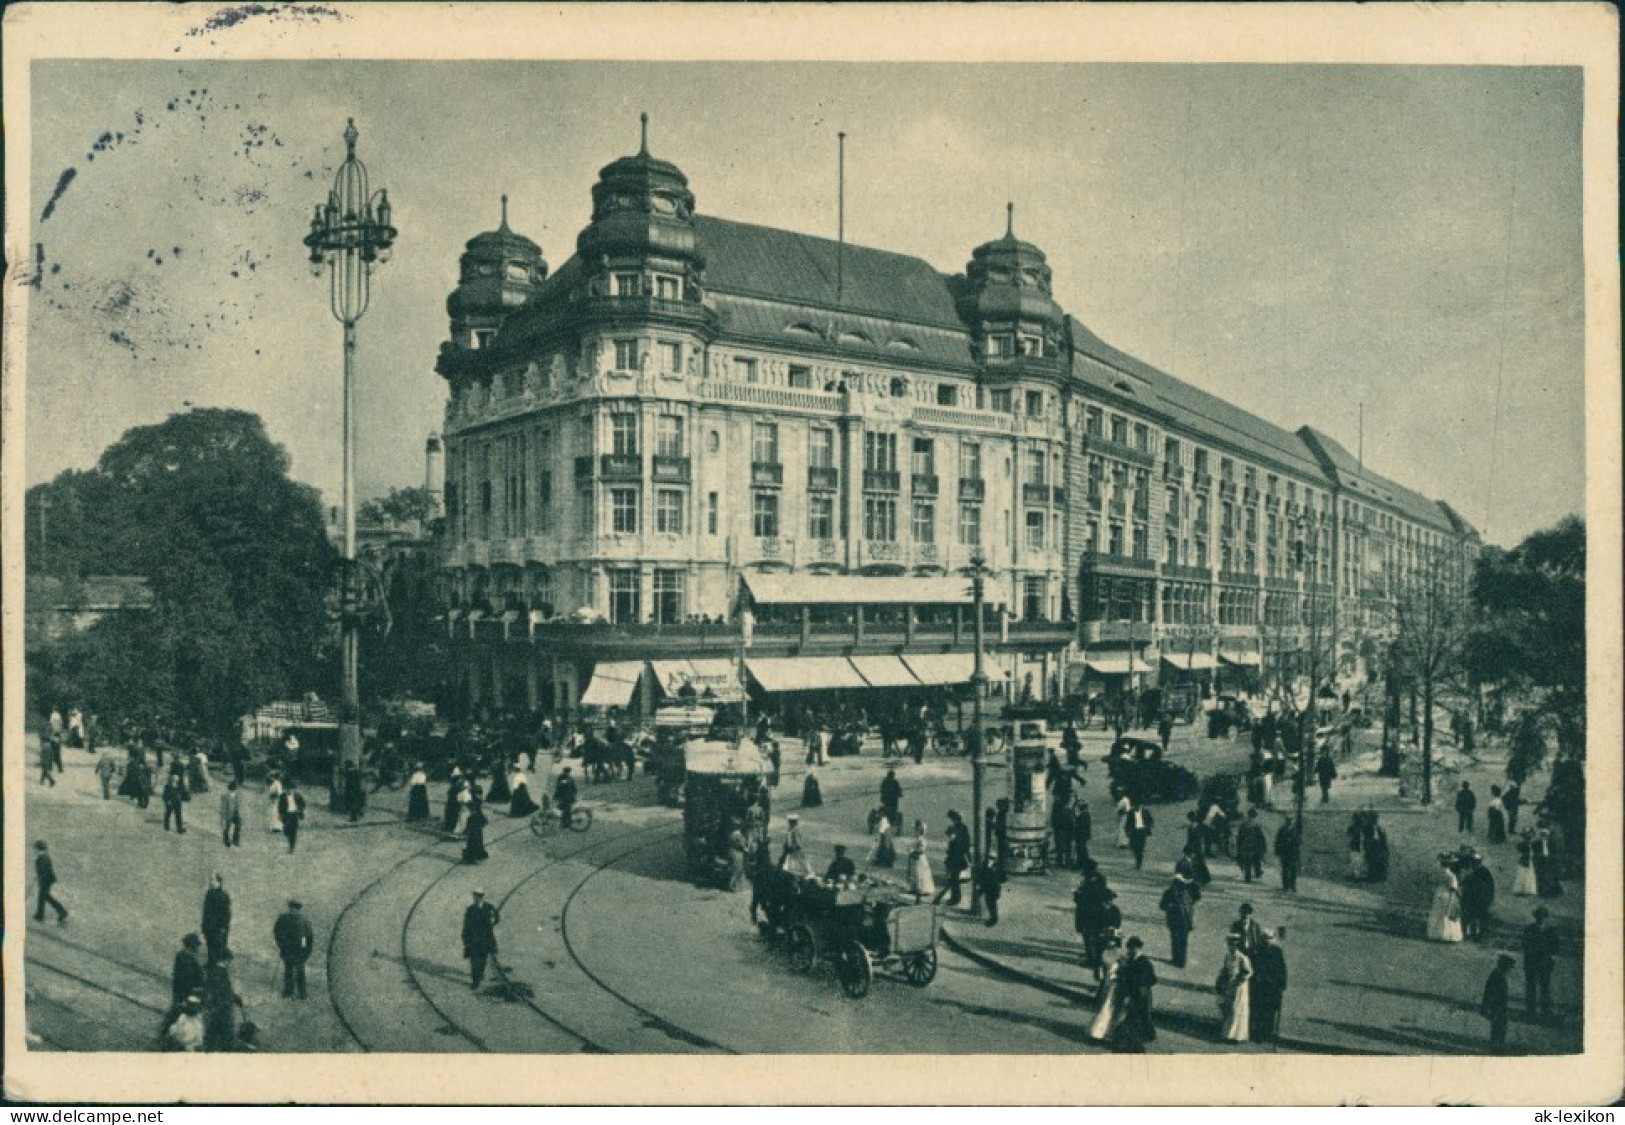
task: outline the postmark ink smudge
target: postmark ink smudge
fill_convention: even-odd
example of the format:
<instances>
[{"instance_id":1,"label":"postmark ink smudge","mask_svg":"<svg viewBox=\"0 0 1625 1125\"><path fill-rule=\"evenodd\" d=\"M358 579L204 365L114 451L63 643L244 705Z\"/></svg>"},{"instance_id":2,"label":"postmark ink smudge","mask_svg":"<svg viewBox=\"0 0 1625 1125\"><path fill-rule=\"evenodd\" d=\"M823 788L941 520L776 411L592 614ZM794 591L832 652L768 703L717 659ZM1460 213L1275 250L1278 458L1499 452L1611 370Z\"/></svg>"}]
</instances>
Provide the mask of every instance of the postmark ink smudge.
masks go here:
<instances>
[{"instance_id":1,"label":"postmark ink smudge","mask_svg":"<svg viewBox=\"0 0 1625 1125\"><path fill-rule=\"evenodd\" d=\"M53 214L57 203L77 175L77 168L69 167L61 173L55 189L46 204L42 212L40 222L47 221Z\"/></svg>"}]
</instances>

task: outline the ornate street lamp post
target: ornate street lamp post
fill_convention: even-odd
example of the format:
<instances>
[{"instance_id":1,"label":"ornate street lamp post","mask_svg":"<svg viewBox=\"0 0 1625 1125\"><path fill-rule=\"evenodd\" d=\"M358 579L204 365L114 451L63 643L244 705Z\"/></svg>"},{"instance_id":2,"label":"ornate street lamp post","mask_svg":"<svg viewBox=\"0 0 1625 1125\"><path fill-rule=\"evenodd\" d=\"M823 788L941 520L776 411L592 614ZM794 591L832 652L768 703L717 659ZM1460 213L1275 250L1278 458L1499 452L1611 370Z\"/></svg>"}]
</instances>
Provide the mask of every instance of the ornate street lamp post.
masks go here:
<instances>
[{"instance_id":1,"label":"ornate street lamp post","mask_svg":"<svg viewBox=\"0 0 1625 1125\"><path fill-rule=\"evenodd\" d=\"M348 153L325 202L316 206L309 233L304 239L313 276L330 275L330 309L343 328L343 483L342 487L343 553L341 587L342 698L340 711L341 761L343 766L360 765L361 737L358 670L359 620L355 496L354 369L357 323L370 304L370 280L373 269L390 258L397 231L391 224L391 211L386 191L370 192L366 167L356 158L357 130L351 118L344 133Z\"/></svg>"},{"instance_id":2,"label":"ornate street lamp post","mask_svg":"<svg viewBox=\"0 0 1625 1125\"><path fill-rule=\"evenodd\" d=\"M970 559L974 616L973 633L974 646L973 671L971 679L973 698L973 722L972 739L969 746L972 756L972 863L972 898L973 912L980 914L980 874L982 870L985 846L991 846L992 841L985 841L983 831L983 794L987 747L984 720L984 705L988 679L984 666L984 611L986 566L984 557L979 549Z\"/></svg>"}]
</instances>

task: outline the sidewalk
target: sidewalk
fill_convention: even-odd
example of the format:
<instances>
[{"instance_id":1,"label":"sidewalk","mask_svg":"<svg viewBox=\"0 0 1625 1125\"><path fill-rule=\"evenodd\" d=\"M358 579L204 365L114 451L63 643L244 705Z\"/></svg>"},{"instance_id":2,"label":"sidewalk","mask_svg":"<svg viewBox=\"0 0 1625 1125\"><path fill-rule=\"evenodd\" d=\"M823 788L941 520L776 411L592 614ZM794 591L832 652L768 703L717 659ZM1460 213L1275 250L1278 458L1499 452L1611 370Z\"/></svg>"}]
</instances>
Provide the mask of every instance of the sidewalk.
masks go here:
<instances>
[{"instance_id":1,"label":"sidewalk","mask_svg":"<svg viewBox=\"0 0 1625 1125\"><path fill-rule=\"evenodd\" d=\"M1510 1049L1515 1053L1556 1054L1580 1050L1581 974L1577 935L1583 931L1581 896L1572 892L1553 901L1510 896L1516 848L1486 845L1481 831L1470 840L1482 850L1498 884L1491 935L1483 942L1448 945L1425 940L1424 924L1439 852L1462 843L1448 799L1429 808L1396 796L1396 781L1375 776L1359 753L1333 788L1332 804L1322 807L1315 789L1306 808L1305 870L1295 895L1280 890L1278 865L1270 858L1262 880L1247 885L1233 861L1217 855L1209 861L1214 879L1201 896L1186 969L1171 967L1167 930L1157 905L1183 838L1184 805L1155 806L1156 826L1143 871L1135 872L1128 854L1113 847L1115 817L1101 807L1101 793L1087 790L1095 817L1093 857L1100 863L1124 916L1124 934L1142 936L1159 978L1154 1007L1161 1036L1152 1049L1269 1052L1270 1045L1221 1043L1214 982L1225 953L1224 935L1242 902L1251 902L1262 925L1288 931L1282 945L1290 967L1279 1048L1320 1053L1469 1054L1486 1050L1488 1025L1476 1012L1484 981L1501 949L1519 954L1520 933L1536 905L1547 905L1566 942L1553 985L1561 1025L1541 1025L1524 1020L1521 969L1514 969ZM1005 887L996 928L956 909L943 918L947 947L995 973L1068 999L1090 1014L1096 1009L1094 973L1081 965L1082 943L1072 926L1076 872L1012 877ZM1393 869L1386 885L1345 883L1342 831L1350 811L1368 804L1382 811L1393 849ZM1500 758L1488 752L1464 772L1435 774L1451 786L1468 778L1484 799L1502 771ZM1281 817L1266 812L1267 834L1271 839Z\"/></svg>"}]
</instances>

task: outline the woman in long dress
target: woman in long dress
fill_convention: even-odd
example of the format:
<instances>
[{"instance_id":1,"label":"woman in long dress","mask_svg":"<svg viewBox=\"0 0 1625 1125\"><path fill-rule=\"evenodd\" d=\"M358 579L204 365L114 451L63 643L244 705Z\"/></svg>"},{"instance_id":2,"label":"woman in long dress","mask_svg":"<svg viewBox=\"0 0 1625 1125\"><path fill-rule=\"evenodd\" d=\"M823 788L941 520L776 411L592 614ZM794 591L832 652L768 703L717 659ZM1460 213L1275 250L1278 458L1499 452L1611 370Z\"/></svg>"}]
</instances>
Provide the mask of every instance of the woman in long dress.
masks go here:
<instances>
[{"instance_id":1,"label":"woman in long dress","mask_svg":"<svg viewBox=\"0 0 1625 1125\"><path fill-rule=\"evenodd\" d=\"M1506 822L1506 815L1500 787L1492 785L1492 796L1487 808L1487 841L1492 844L1504 843L1507 839Z\"/></svg>"},{"instance_id":2,"label":"woman in long dress","mask_svg":"<svg viewBox=\"0 0 1625 1125\"><path fill-rule=\"evenodd\" d=\"M1117 985L1119 953L1116 944L1102 951L1103 981L1099 991L1100 1001L1096 1016L1088 1029L1089 1039L1098 1042L1108 1041L1115 1029L1121 1014Z\"/></svg>"},{"instance_id":3,"label":"woman in long dress","mask_svg":"<svg viewBox=\"0 0 1625 1125\"><path fill-rule=\"evenodd\" d=\"M1118 818L1118 830L1115 842L1115 846L1119 849L1127 849L1129 845L1127 827L1129 817L1133 810L1133 803L1128 794L1123 793L1115 806Z\"/></svg>"},{"instance_id":4,"label":"woman in long dress","mask_svg":"<svg viewBox=\"0 0 1625 1125\"><path fill-rule=\"evenodd\" d=\"M1224 1019L1220 1037L1227 1042L1248 1042L1250 1025L1250 982L1252 975L1251 961L1240 948L1240 934L1227 934L1228 952L1217 982L1220 1009Z\"/></svg>"},{"instance_id":5,"label":"woman in long dress","mask_svg":"<svg viewBox=\"0 0 1625 1125\"><path fill-rule=\"evenodd\" d=\"M926 828L922 820L916 820L914 826L914 837L909 854L909 886L917 901L935 895L935 885L927 853Z\"/></svg>"},{"instance_id":6,"label":"woman in long dress","mask_svg":"<svg viewBox=\"0 0 1625 1125\"><path fill-rule=\"evenodd\" d=\"M521 761L515 761L514 771L509 782L510 793L509 804L510 817L523 817L532 815L539 808L529 793L527 776L521 767Z\"/></svg>"},{"instance_id":7,"label":"woman in long dress","mask_svg":"<svg viewBox=\"0 0 1625 1125\"><path fill-rule=\"evenodd\" d=\"M1461 917L1459 881L1448 860L1442 860L1440 867L1440 880L1434 894L1427 924L1427 935L1430 940L1456 943L1464 941Z\"/></svg>"},{"instance_id":8,"label":"woman in long dress","mask_svg":"<svg viewBox=\"0 0 1625 1125\"><path fill-rule=\"evenodd\" d=\"M430 820L431 814L428 792L428 779L422 763L417 763L409 780L409 792L406 819L409 823Z\"/></svg>"},{"instance_id":9,"label":"woman in long dress","mask_svg":"<svg viewBox=\"0 0 1625 1125\"><path fill-rule=\"evenodd\" d=\"M1518 847L1518 866L1511 892L1514 896L1534 896L1539 892L1532 857L1533 830L1526 830L1520 840Z\"/></svg>"},{"instance_id":10,"label":"woman in long dress","mask_svg":"<svg viewBox=\"0 0 1625 1125\"><path fill-rule=\"evenodd\" d=\"M477 801L470 804L462 859L463 863L479 863L489 858L484 842L484 830L487 820L483 811L483 802Z\"/></svg>"},{"instance_id":11,"label":"woman in long dress","mask_svg":"<svg viewBox=\"0 0 1625 1125\"><path fill-rule=\"evenodd\" d=\"M280 776L274 773L269 777L266 792L269 805L268 816L268 830L273 833L280 833L283 827L280 813L281 799L283 795L283 786Z\"/></svg>"},{"instance_id":12,"label":"woman in long dress","mask_svg":"<svg viewBox=\"0 0 1625 1125\"><path fill-rule=\"evenodd\" d=\"M208 775L208 757L202 750L196 750L188 762L188 778L191 792L195 794L205 793L209 790Z\"/></svg>"},{"instance_id":13,"label":"woman in long dress","mask_svg":"<svg viewBox=\"0 0 1625 1125\"><path fill-rule=\"evenodd\" d=\"M464 781L460 769L454 767L447 791L443 813L442 829L447 835L455 834L462 814L462 805L460 801L464 791Z\"/></svg>"},{"instance_id":14,"label":"woman in long dress","mask_svg":"<svg viewBox=\"0 0 1625 1125\"><path fill-rule=\"evenodd\" d=\"M895 847L891 838L892 827L889 820L883 813L877 821L877 841L868 858L869 866L889 868L893 866L895 861Z\"/></svg>"}]
</instances>

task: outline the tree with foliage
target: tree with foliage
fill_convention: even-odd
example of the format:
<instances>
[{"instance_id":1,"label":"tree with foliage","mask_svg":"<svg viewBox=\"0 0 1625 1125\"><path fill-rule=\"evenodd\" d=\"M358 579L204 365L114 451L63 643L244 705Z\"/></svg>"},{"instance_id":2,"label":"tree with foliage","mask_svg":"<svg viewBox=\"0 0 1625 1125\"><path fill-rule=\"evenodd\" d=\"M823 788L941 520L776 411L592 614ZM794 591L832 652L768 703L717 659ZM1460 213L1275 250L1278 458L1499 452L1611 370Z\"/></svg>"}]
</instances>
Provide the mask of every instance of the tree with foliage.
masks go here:
<instances>
[{"instance_id":1,"label":"tree with foliage","mask_svg":"<svg viewBox=\"0 0 1625 1125\"><path fill-rule=\"evenodd\" d=\"M1512 735L1507 774L1520 782L1546 766L1549 747L1557 747L1544 804L1570 843L1571 854L1582 855L1585 825L1586 693L1586 529L1583 521L1571 516L1549 529L1532 534L1512 550L1489 549L1480 559L1472 581L1472 597L1480 618L1465 647L1470 676L1493 692L1492 715L1498 718L1509 709Z\"/></svg>"},{"instance_id":2,"label":"tree with foliage","mask_svg":"<svg viewBox=\"0 0 1625 1125\"><path fill-rule=\"evenodd\" d=\"M1431 804L1434 730L1434 708L1445 688L1455 684L1461 671L1461 659L1470 624L1470 606L1462 583L1463 565L1460 556L1452 551L1437 551L1425 557L1415 569L1400 575L1395 585L1394 610L1395 636L1391 651L1397 682L1409 685L1421 699L1421 804Z\"/></svg>"},{"instance_id":3,"label":"tree with foliage","mask_svg":"<svg viewBox=\"0 0 1625 1125\"><path fill-rule=\"evenodd\" d=\"M49 512L45 541L35 520L25 546L28 567L65 575L134 575L146 578L155 598L150 612L112 615L48 653L28 654L36 683L107 714L134 714L150 708L223 734L239 715L268 700L332 687L331 634L325 603L334 563L317 491L288 478L289 458L254 414L228 409L195 409L125 433L89 472L68 472L29 491L28 504Z\"/></svg>"},{"instance_id":4,"label":"tree with foliage","mask_svg":"<svg viewBox=\"0 0 1625 1125\"><path fill-rule=\"evenodd\" d=\"M358 519L360 523L372 525L395 524L412 524L427 525L437 514L437 506L434 493L426 487L405 488L391 487L387 495L366 500L359 508Z\"/></svg>"}]
</instances>

